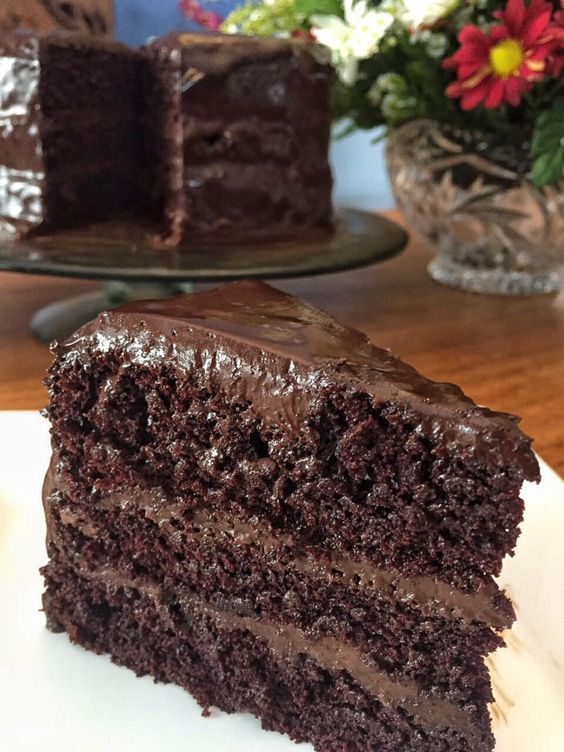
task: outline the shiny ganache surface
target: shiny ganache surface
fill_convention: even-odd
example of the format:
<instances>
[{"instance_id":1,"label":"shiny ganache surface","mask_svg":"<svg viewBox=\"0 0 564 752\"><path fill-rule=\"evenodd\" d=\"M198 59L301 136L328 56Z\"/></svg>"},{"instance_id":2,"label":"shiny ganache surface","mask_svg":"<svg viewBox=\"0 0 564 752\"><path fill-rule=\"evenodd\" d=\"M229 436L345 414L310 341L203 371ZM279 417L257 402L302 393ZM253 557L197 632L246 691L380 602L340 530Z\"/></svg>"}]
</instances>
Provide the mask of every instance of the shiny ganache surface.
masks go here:
<instances>
[{"instance_id":1,"label":"shiny ganache surface","mask_svg":"<svg viewBox=\"0 0 564 752\"><path fill-rule=\"evenodd\" d=\"M455 385L432 382L386 350L376 347L361 332L342 326L326 314L261 282L245 281L228 284L208 292L162 300L132 303L101 315L58 349L62 356L87 357L91 348L122 349L125 357L135 362L153 362L168 359L182 368L183 361L193 367L195 356L202 371L221 381L223 388L253 401L255 409L265 417L274 412L276 419L287 419L292 429L299 425L300 413L317 388L330 383L344 384L368 393L375 401L401 404L417 417L416 432L437 438L440 434L453 455L476 456L493 470L514 467L530 480L538 479L538 464L530 446L530 439L519 430L517 418L478 406ZM269 374L257 377L266 368Z\"/></svg>"},{"instance_id":2,"label":"shiny ganache surface","mask_svg":"<svg viewBox=\"0 0 564 752\"><path fill-rule=\"evenodd\" d=\"M0 32L0 235L16 235L21 231L40 224L43 218L43 189L45 176L40 132L41 118L39 96L40 68L40 45L38 36L31 32Z\"/></svg>"}]
</instances>

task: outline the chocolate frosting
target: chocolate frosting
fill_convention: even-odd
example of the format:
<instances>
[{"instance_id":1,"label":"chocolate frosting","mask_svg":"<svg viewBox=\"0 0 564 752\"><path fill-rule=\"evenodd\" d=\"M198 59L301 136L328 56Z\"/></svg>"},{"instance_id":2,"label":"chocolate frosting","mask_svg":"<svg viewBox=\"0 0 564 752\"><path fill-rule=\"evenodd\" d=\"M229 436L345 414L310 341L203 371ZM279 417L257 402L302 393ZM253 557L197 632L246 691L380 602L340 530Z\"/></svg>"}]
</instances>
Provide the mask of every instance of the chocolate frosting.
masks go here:
<instances>
[{"instance_id":1,"label":"chocolate frosting","mask_svg":"<svg viewBox=\"0 0 564 752\"><path fill-rule=\"evenodd\" d=\"M252 401L254 411L267 423L275 422L281 430L299 431L303 417L323 386L338 384L369 394L375 403L391 403L409 414L415 433L444 442L451 456L473 457L493 472L512 472L530 480L539 480L538 463L530 447L531 441L519 430L516 417L479 407L456 386L431 381L387 351L375 346L360 332L341 325L326 314L293 297L260 282L243 281L228 284L211 291L164 300L135 302L101 315L56 349L60 357L88 361L91 350L120 350L125 364L153 364L165 362L182 370L197 371L200 378L212 388L221 388L230 398Z\"/></svg>"},{"instance_id":2,"label":"chocolate frosting","mask_svg":"<svg viewBox=\"0 0 564 752\"><path fill-rule=\"evenodd\" d=\"M169 607L172 603L179 604L184 619L188 621L195 616L202 615L211 618L220 630L245 630L266 643L279 660L294 661L301 655L306 655L324 669L334 674L344 670L365 691L376 698L385 705L400 706L415 717L424 728L451 727L470 737L475 736L476 730L472 723L471 711L465 710L443 698L423 692L415 680L398 679L379 668L371 659L350 643L331 637L311 637L303 630L295 626L239 613L236 605L226 605L220 608L212 605L191 594L180 595L168 593L160 584L147 578L128 578L110 567L87 569L73 565L80 576L103 583L106 587L134 589L158 603L160 617L170 622L171 628L177 630L183 626L170 614Z\"/></svg>"},{"instance_id":3,"label":"chocolate frosting","mask_svg":"<svg viewBox=\"0 0 564 752\"><path fill-rule=\"evenodd\" d=\"M318 64L329 66L330 59L327 50L323 47L305 40L215 33L182 32L174 31L150 41L148 47L161 50L163 55L181 56L186 67L196 69L207 75L224 75L235 67L247 63L253 63L259 60L275 60L282 56L295 57L300 65L309 66L310 71Z\"/></svg>"},{"instance_id":4,"label":"chocolate frosting","mask_svg":"<svg viewBox=\"0 0 564 752\"><path fill-rule=\"evenodd\" d=\"M501 593L493 578L488 577L477 583L477 591L469 593L437 578L426 575L407 577L397 572L379 567L369 560L311 550L305 551L297 546L292 534L276 533L266 522L242 520L203 508L187 511L185 503L179 500L171 500L162 488L130 487L93 500L92 505L99 509L128 511L133 508L141 512L164 531L177 538L180 530L186 539L201 540L222 537L222 545L254 547L262 556L278 552L283 549L294 553L286 565L306 574L332 579L347 585L377 592L379 598L402 602L411 608L418 608L426 616L445 618L459 618L467 622L483 622L497 630L510 626L515 616L509 602ZM62 474L57 471L57 459L54 453L43 487L43 494L49 540L57 544L57 537L51 521L50 498L57 493L63 494L63 504L58 504L60 521L77 529L86 537L95 538L101 533L92 521L68 509L64 504L64 497L68 498L68 490ZM184 523L182 527L177 526L180 520Z\"/></svg>"},{"instance_id":5,"label":"chocolate frosting","mask_svg":"<svg viewBox=\"0 0 564 752\"><path fill-rule=\"evenodd\" d=\"M43 216L42 196L44 179L44 169L41 142L39 134L41 122L39 99L39 83L40 73L38 36L30 32L0 33L0 234L13 235L41 223Z\"/></svg>"}]
</instances>

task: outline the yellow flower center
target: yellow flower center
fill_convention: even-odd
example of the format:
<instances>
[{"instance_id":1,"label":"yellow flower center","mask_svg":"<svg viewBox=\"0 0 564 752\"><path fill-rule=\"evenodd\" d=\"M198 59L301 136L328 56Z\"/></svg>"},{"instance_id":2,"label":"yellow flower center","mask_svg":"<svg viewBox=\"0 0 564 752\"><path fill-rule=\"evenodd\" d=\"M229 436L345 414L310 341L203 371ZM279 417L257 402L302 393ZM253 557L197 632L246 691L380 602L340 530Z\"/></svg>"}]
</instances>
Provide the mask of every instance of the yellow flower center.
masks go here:
<instances>
[{"instance_id":1,"label":"yellow flower center","mask_svg":"<svg viewBox=\"0 0 564 752\"><path fill-rule=\"evenodd\" d=\"M490 63L493 70L499 77L506 77L510 76L518 71L525 57L524 51L520 43L514 39L507 39L495 45L490 51Z\"/></svg>"}]
</instances>

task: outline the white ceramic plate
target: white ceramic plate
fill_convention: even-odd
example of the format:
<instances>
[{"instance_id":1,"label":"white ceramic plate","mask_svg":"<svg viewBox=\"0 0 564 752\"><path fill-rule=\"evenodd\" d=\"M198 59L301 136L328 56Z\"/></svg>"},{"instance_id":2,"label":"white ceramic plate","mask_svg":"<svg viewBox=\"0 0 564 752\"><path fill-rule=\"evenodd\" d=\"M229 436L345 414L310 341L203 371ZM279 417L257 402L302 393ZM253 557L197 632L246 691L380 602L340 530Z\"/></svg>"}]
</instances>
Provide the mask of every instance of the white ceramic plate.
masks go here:
<instances>
[{"instance_id":1,"label":"white ceramic plate","mask_svg":"<svg viewBox=\"0 0 564 752\"><path fill-rule=\"evenodd\" d=\"M47 633L40 607L42 582L37 570L45 561L44 524L39 492L50 453L46 421L34 413L0 413L0 747L7 752L186 752L272 752L311 751L310 745L295 745L285 736L263 731L251 715L228 715L215 711L208 720L188 694L172 685L155 685L150 678L137 679L133 673L71 644L65 635ZM498 752L564 752L564 482L543 463L543 480L540 486L526 486L526 517L515 557L506 562L501 580L516 603L518 620L508 639L509 646L489 659L497 700L493 713Z\"/></svg>"}]
</instances>

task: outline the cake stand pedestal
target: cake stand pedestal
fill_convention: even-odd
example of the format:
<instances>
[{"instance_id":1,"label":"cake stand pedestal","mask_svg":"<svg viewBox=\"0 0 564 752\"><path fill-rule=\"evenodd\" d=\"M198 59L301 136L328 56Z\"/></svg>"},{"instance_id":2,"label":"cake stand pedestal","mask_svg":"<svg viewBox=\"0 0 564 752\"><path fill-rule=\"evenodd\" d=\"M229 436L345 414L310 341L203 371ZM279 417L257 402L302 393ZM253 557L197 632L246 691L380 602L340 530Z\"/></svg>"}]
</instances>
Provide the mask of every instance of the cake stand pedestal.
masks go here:
<instances>
[{"instance_id":1,"label":"cake stand pedestal","mask_svg":"<svg viewBox=\"0 0 564 752\"><path fill-rule=\"evenodd\" d=\"M316 275L348 270L376 263L397 255L406 246L408 235L399 225L380 215L344 208L336 211L335 232L312 234L306 238L245 243L212 244L194 241L172 251L156 250L150 242L150 230L126 219L19 241L11 237L0 237L0 270L7 271L102 280L105 284L101 290L54 303L38 311L33 317L31 327L34 336L44 342L63 339L99 313L131 300L163 298L192 290L197 282L221 282L245 278L272 279Z\"/></svg>"}]
</instances>

